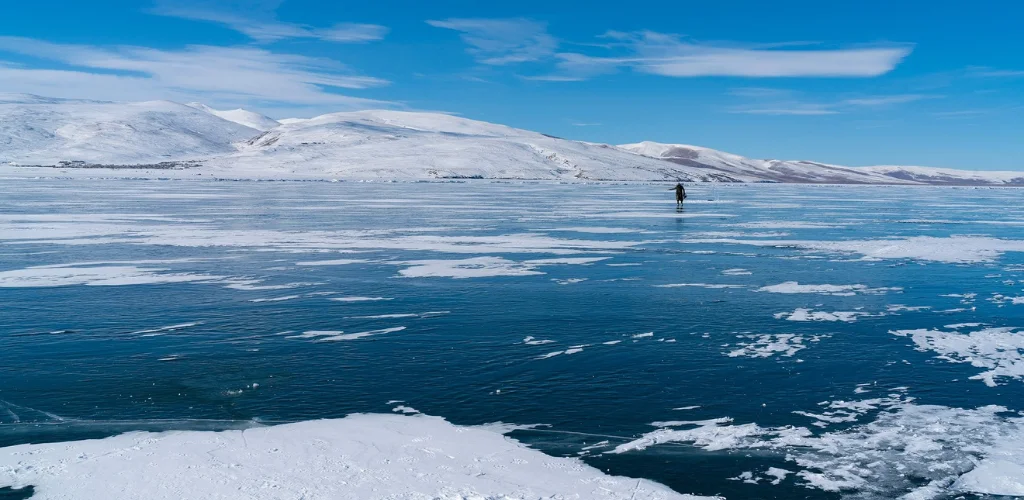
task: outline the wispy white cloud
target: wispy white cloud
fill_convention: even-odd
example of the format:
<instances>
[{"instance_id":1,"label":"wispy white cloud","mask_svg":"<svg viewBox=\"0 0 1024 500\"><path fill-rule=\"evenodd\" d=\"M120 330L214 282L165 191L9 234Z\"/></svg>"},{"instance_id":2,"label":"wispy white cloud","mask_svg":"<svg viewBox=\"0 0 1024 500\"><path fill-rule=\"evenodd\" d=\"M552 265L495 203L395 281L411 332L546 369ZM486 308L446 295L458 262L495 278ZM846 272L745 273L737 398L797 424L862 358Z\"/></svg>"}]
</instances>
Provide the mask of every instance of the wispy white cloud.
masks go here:
<instances>
[{"instance_id":1,"label":"wispy white cloud","mask_svg":"<svg viewBox=\"0 0 1024 500\"><path fill-rule=\"evenodd\" d=\"M792 103L773 106L758 106L736 107L728 109L730 113L765 115L780 115L803 116L830 115L839 114L838 110L834 109L828 105L803 103Z\"/></svg>"},{"instance_id":2,"label":"wispy white cloud","mask_svg":"<svg viewBox=\"0 0 1024 500\"><path fill-rule=\"evenodd\" d=\"M930 99L935 99L944 97L940 95L926 94L898 94L896 95L883 95L863 97L846 99L839 102L838 105L843 106L852 106L875 107L906 103Z\"/></svg>"},{"instance_id":3,"label":"wispy white cloud","mask_svg":"<svg viewBox=\"0 0 1024 500\"><path fill-rule=\"evenodd\" d=\"M908 45L900 45L830 49L808 48L809 42L799 42L748 46L689 42L677 36L647 31L628 33L607 32L604 37L614 42L606 46L617 55L597 56L575 53L558 53L557 75L590 77L627 68L640 72L670 77L704 77L708 76L761 78L784 77L873 77L887 73L896 67L913 49Z\"/></svg>"},{"instance_id":4,"label":"wispy white cloud","mask_svg":"<svg viewBox=\"0 0 1024 500\"><path fill-rule=\"evenodd\" d=\"M167 3L150 10L154 14L185 19L217 23L244 34L257 42L271 42L292 38L311 38L327 41L343 43L365 43L383 39L390 29L386 27L373 24L340 23L328 28L318 28L300 24L284 22L274 19L272 15L258 10L248 15L227 11L221 11L195 6L188 7Z\"/></svg>"},{"instance_id":5,"label":"wispy white cloud","mask_svg":"<svg viewBox=\"0 0 1024 500\"><path fill-rule=\"evenodd\" d=\"M989 113L992 110L984 109L966 109L968 110L945 111L932 113L933 116L948 118L968 117L972 117Z\"/></svg>"},{"instance_id":6,"label":"wispy white cloud","mask_svg":"<svg viewBox=\"0 0 1024 500\"><path fill-rule=\"evenodd\" d=\"M578 76L552 75L533 75L529 76L520 76L521 79L529 81L554 82L572 82L585 80L586 78Z\"/></svg>"},{"instance_id":7,"label":"wispy white cloud","mask_svg":"<svg viewBox=\"0 0 1024 500\"><path fill-rule=\"evenodd\" d=\"M985 78L1005 78L1024 77L1024 70L1015 70L999 69L981 66L967 67L966 72L969 76Z\"/></svg>"},{"instance_id":8,"label":"wispy white cloud","mask_svg":"<svg viewBox=\"0 0 1024 500\"><path fill-rule=\"evenodd\" d=\"M810 102L803 100L798 93L783 89L757 88L740 88L731 90L729 94L747 99L750 103L729 108L730 113L769 115L829 115L852 112L865 109L876 109L930 99L938 99L944 96L929 94L905 94L861 96L826 102Z\"/></svg>"},{"instance_id":9,"label":"wispy white cloud","mask_svg":"<svg viewBox=\"0 0 1024 500\"><path fill-rule=\"evenodd\" d=\"M444 20L428 20L427 23L435 27L454 30L461 33L460 37L470 47L466 50L475 57L480 63L490 65L504 65L537 61L551 57L558 46L558 40L547 33L546 23L521 18L507 19L475 19L452 18Z\"/></svg>"},{"instance_id":10,"label":"wispy white cloud","mask_svg":"<svg viewBox=\"0 0 1024 500\"><path fill-rule=\"evenodd\" d=\"M0 37L0 52L15 53L39 59L41 64L30 67L0 64L0 92L27 92L61 97L118 100L169 99L180 100L193 99L225 104L243 104L262 103L267 106L319 106L350 109L383 106L387 103L337 94L336 89L361 89L388 84L385 80L355 74L343 64L330 60L290 54L281 54L254 47L230 47L190 46L180 50L165 50L127 46L108 48L83 45L57 44L28 38Z\"/></svg>"}]
</instances>

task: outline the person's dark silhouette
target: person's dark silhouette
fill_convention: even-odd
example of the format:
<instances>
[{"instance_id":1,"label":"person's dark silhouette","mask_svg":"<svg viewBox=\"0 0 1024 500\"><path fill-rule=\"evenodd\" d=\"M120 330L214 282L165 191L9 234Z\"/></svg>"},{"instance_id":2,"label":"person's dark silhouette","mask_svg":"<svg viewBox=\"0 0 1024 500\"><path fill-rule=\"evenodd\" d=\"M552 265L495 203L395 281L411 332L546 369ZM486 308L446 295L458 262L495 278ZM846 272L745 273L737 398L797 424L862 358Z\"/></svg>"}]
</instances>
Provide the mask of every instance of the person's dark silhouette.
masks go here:
<instances>
[{"instance_id":1,"label":"person's dark silhouette","mask_svg":"<svg viewBox=\"0 0 1024 500\"><path fill-rule=\"evenodd\" d=\"M681 209L683 206L683 202L686 197L685 189L681 183L677 183L677 184L674 188L670 189L675 191L676 198L677 208Z\"/></svg>"}]
</instances>

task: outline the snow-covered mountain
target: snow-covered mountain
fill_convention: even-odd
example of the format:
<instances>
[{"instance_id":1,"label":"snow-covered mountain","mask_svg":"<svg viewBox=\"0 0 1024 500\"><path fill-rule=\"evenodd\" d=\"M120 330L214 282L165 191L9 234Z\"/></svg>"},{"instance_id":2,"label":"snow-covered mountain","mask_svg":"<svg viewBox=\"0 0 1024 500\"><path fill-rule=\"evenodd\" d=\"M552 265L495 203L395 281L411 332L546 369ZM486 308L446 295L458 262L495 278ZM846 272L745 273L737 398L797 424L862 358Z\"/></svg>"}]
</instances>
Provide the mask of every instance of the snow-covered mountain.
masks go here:
<instances>
[{"instance_id":1,"label":"snow-covered mountain","mask_svg":"<svg viewBox=\"0 0 1024 500\"><path fill-rule=\"evenodd\" d=\"M757 179L743 174L727 175L637 155L613 146L566 140L534 132L444 114L376 110L329 114L306 120L291 120L251 140L236 153L208 161L217 176L241 175L247 177L373 179L500 178L505 179L625 180L752 181Z\"/></svg>"},{"instance_id":2,"label":"snow-covered mountain","mask_svg":"<svg viewBox=\"0 0 1024 500\"><path fill-rule=\"evenodd\" d=\"M229 121L260 131L265 131L279 126L280 122L261 114L243 109L225 110L216 110L204 104L196 102L190 102L187 106L209 113Z\"/></svg>"},{"instance_id":3,"label":"snow-covered mountain","mask_svg":"<svg viewBox=\"0 0 1024 500\"><path fill-rule=\"evenodd\" d=\"M35 165L52 165L62 161L79 161L88 163L123 165L209 158L236 152L233 144L258 135L259 131L184 105L167 101L128 103L54 99L31 95L0 94L0 162Z\"/></svg>"},{"instance_id":4,"label":"snow-covered mountain","mask_svg":"<svg viewBox=\"0 0 1024 500\"><path fill-rule=\"evenodd\" d=\"M644 156L665 160L676 164L718 172L728 175L740 175L751 176L768 181L790 183L897 184L1013 185L1024 185L1024 172L971 171L925 167L889 166L849 167L806 161L792 161L752 159L703 147L680 144L666 144L646 141L641 143L620 145L622 149Z\"/></svg>"},{"instance_id":5,"label":"snow-covered mountain","mask_svg":"<svg viewBox=\"0 0 1024 500\"><path fill-rule=\"evenodd\" d=\"M274 120L246 110L219 111L198 103L182 104L166 101L126 103L58 99L22 94L0 94L0 175L47 175L54 169L33 169L25 165L60 166L63 175L76 175L78 166L98 167L103 166L136 166L129 171L122 169L110 175L188 177L202 175L226 178L288 179L354 179L394 180L466 178L578 180L761 182L907 184L1024 185L1024 172L994 172L894 166L848 167L805 161L757 160L697 146L648 142L615 146L562 139L530 131L445 114L379 110L327 114L315 118ZM187 165L161 165L155 163L193 161Z\"/></svg>"}]
</instances>

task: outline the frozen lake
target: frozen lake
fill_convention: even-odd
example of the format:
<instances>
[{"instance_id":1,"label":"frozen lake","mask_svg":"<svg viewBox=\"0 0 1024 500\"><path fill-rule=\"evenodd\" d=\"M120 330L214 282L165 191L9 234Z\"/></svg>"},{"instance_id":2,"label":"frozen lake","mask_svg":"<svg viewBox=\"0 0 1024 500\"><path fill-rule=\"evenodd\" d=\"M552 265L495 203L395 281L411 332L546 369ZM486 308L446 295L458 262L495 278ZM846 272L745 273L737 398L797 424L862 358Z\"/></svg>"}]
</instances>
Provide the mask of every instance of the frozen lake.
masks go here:
<instances>
[{"instance_id":1,"label":"frozen lake","mask_svg":"<svg viewBox=\"0 0 1024 500\"><path fill-rule=\"evenodd\" d=\"M421 412L463 427L499 422L540 427L514 429L508 436L555 457L575 457L609 475L650 479L683 493L741 498L928 498L1024 494L1024 192L1018 189L754 185L692 186L684 212L676 212L668 185L573 185L477 182L442 184L52 180L3 180L0 215L0 447L104 437L128 431L223 430L378 412L422 423ZM0 486L33 484L43 494L61 475L18 468L9 450L0 449Z\"/></svg>"}]
</instances>

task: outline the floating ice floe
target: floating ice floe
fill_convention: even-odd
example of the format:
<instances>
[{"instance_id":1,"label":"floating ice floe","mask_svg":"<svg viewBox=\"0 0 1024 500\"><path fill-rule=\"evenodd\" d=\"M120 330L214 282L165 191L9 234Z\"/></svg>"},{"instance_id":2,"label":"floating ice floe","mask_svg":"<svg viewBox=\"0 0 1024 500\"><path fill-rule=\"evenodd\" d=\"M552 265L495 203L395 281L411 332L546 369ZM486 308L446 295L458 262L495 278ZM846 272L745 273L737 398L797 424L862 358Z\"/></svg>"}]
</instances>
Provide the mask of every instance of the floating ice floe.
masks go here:
<instances>
[{"instance_id":1,"label":"floating ice floe","mask_svg":"<svg viewBox=\"0 0 1024 500\"><path fill-rule=\"evenodd\" d=\"M694 287L712 289L725 289L746 288L746 285L728 284L719 284L697 283L676 283L674 284L653 285L654 287L665 288L690 287Z\"/></svg>"},{"instance_id":2,"label":"floating ice floe","mask_svg":"<svg viewBox=\"0 0 1024 500\"><path fill-rule=\"evenodd\" d=\"M200 325L202 322L189 322L179 324L160 327L157 328L147 329L131 332L132 335L138 335L142 337L150 337L164 335L164 334Z\"/></svg>"},{"instance_id":3,"label":"floating ice floe","mask_svg":"<svg viewBox=\"0 0 1024 500\"><path fill-rule=\"evenodd\" d=\"M721 274L729 276L752 275L752 272L745 269L739 268L734 268L730 269L722 270Z\"/></svg>"},{"instance_id":4,"label":"floating ice floe","mask_svg":"<svg viewBox=\"0 0 1024 500\"><path fill-rule=\"evenodd\" d=\"M702 497L680 494L649 480L610 476L573 458L552 457L528 448L488 428L455 426L438 417L358 414L335 420L322 420L222 432L176 431L157 433L130 433L104 439L0 448L0 488L35 486L33 499L102 498L110 500L204 498L243 498L260 499L287 498L328 499L439 498L464 500L481 498L600 498L612 500L695 500Z\"/></svg>"},{"instance_id":5,"label":"floating ice floe","mask_svg":"<svg viewBox=\"0 0 1024 500\"><path fill-rule=\"evenodd\" d=\"M571 346L566 350L550 352L539 356L535 359L546 359L557 356L562 355L570 355L578 353L583 351L585 347L589 347L589 344L585 344L581 345L577 345Z\"/></svg>"},{"instance_id":6,"label":"floating ice floe","mask_svg":"<svg viewBox=\"0 0 1024 500\"><path fill-rule=\"evenodd\" d=\"M756 240L734 239L697 239L685 240L684 243L706 244L733 244L785 248L794 248L811 251L859 254L866 260L899 259L907 259L951 263L976 263L993 262L1006 252L1024 252L1024 240L1012 240L981 236L954 236L948 237L917 236L913 237L871 240L817 241L803 240Z\"/></svg>"},{"instance_id":7,"label":"floating ice floe","mask_svg":"<svg viewBox=\"0 0 1024 500\"><path fill-rule=\"evenodd\" d=\"M528 345L543 345L552 343L556 342L553 340L546 339L544 340L537 339L532 336L528 336L523 339L522 343Z\"/></svg>"},{"instance_id":8,"label":"floating ice floe","mask_svg":"<svg viewBox=\"0 0 1024 500\"><path fill-rule=\"evenodd\" d=\"M344 297L334 297L328 298L328 300L345 303L358 302L388 301L393 300L393 298L381 297L350 296Z\"/></svg>"},{"instance_id":9,"label":"floating ice floe","mask_svg":"<svg viewBox=\"0 0 1024 500\"><path fill-rule=\"evenodd\" d=\"M561 285L567 285L579 283L587 281L587 278L571 278L567 279L552 279L556 284Z\"/></svg>"},{"instance_id":10,"label":"floating ice floe","mask_svg":"<svg viewBox=\"0 0 1024 500\"><path fill-rule=\"evenodd\" d=\"M999 406L964 409L933 405L917 405L911 400L891 396L862 401L823 403L825 410L819 414L801 413L811 415L818 427L843 426L839 431L815 431L799 426L763 427L753 423L733 424L730 418L709 419L678 426L666 426L619 445L607 453L633 452L667 443L683 443L709 451L730 450L758 450L762 453L775 453L800 469L795 474L799 485L812 489L844 493L866 498L943 498L966 494L1024 496L1024 419Z\"/></svg>"},{"instance_id":11,"label":"floating ice floe","mask_svg":"<svg viewBox=\"0 0 1024 500\"><path fill-rule=\"evenodd\" d=\"M791 312L781 312L774 315L775 319L784 319L790 321L820 321L833 322L837 321L848 322L855 322L858 318L865 317L881 316L878 314L873 314L857 311L837 311L833 312L817 311L805 308L798 308Z\"/></svg>"},{"instance_id":12,"label":"floating ice floe","mask_svg":"<svg viewBox=\"0 0 1024 500\"><path fill-rule=\"evenodd\" d=\"M779 284L761 287L755 291L762 292L788 294L817 294L839 296L851 296L859 294L876 295L882 295L891 292L901 292L903 288L897 287L893 287L871 288L862 284L841 285L823 284L801 284L795 281L787 281Z\"/></svg>"},{"instance_id":13,"label":"floating ice floe","mask_svg":"<svg viewBox=\"0 0 1024 500\"><path fill-rule=\"evenodd\" d=\"M991 388L997 385L997 378L1011 378L1021 380L1024 376L1024 329L1011 327L994 327L963 333L962 328L969 328L968 324L948 326L961 328L950 331L932 329L894 330L889 332L897 336L910 337L920 351L932 351L938 354L939 359L955 363L969 363L974 367L986 369L983 372L969 378L982 381Z\"/></svg>"},{"instance_id":14,"label":"floating ice floe","mask_svg":"<svg viewBox=\"0 0 1024 500\"><path fill-rule=\"evenodd\" d=\"M301 297L301 295L289 295L287 296L283 296L268 298L264 298L250 299L249 302L257 303L270 302L277 302L291 300L296 299Z\"/></svg>"},{"instance_id":15,"label":"floating ice floe","mask_svg":"<svg viewBox=\"0 0 1024 500\"><path fill-rule=\"evenodd\" d=\"M133 266L97 266L93 267L33 267L15 270L0 271L0 287L16 288L29 287L53 287L79 285L102 286L146 285L195 282L213 282L225 279L225 277L205 274L168 272L166 268L145 268Z\"/></svg>"},{"instance_id":16,"label":"floating ice floe","mask_svg":"<svg viewBox=\"0 0 1024 500\"><path fill-rule=\"evenodd\" d=\"M748 342L737 342L737 348L725 353L728 357L740 357L765 358L777 355L791 357L799 351L807 347L804 342L804 336L792 334L761 334L759 335L739 335L738 337L752 340ZM827 335L811 336L810 341L817 342L822 338L828 337Z\"/></svg>"},{"instance_id":17,"label":"floating ice floe","mask_svg":"<svg viewBox=\"0 0 1024 500\"><path fill-rule=\"evenodd\" d=\"M281 290L298 288L308 286L312 286L322 284L315 282L296 282L280 284L262 285L263 279L254 279L230 278L223 281L228 284L224 288L246 291L262 291Z\"/></svg>"},{"instance_id":18,"label":"floating ice floe","mask_svg":"<svg viewBox=\"0 0 1024 500\"><path fill-rule=\"evenodd\" d=\"M425 260L401 262L392 262L392 264L411 266L399 271L400 276L413 278L430 277L447 277L460 279L505 276L524 276L545 274L537 267L552 265L585 265L607 259L606 257L580 258L541 259L521 261L514 261L499 257L484 256L457 260Z\"/></svg>"},{"instance_id":19,"label":"floating ice floe","mask_svg":"<svg viewBox=\"0 0 1024 500\"><path fill-rule=\"evenodd\" d=\"M762 476L755 476L752 471L746 471L735 477L728 479L742 481L749 484L760 484L762 481L770 483L772 485L778 485L789 475L794 472L783 469L773 467L769 467L763 474Z\"/></svg>"},{"instance_id":20,"label":"floating ice floe","mask_svg":"<svg viewBox=\"0 0 1024 500\"><path fill-rule=\"evenodd\" d=\"M931 309L931 306L909 306L901 304L891 304L886 306L888 312L917 312Z\"/></svg>"},{"instance_id":21,"label":"floating ice floe","mask_svg":"<svg viewBox=\"0 0 1024 500\"><path fill-rule=\"evenodd\" d=\"M362 259L335 259L333 260L309 261L296 262L295 265L300 266L332 266L347 265L359 263L365 263L369 261Z\"/></svg>"},{"instance_id":22,"label":"floating ice floe","mask_svg":"<svg viewBox=\"0 0 1024 500\"><path fill-rule=\"evenodd\" d=\"M348 334L344 334L340 332L335 335L323 336L317 340L319 341L341 341L361 339L362 338L387 334L405 330L406 326L397 326L399 327L394 327L360 332Z\"/></svg>"}]
</instances>

